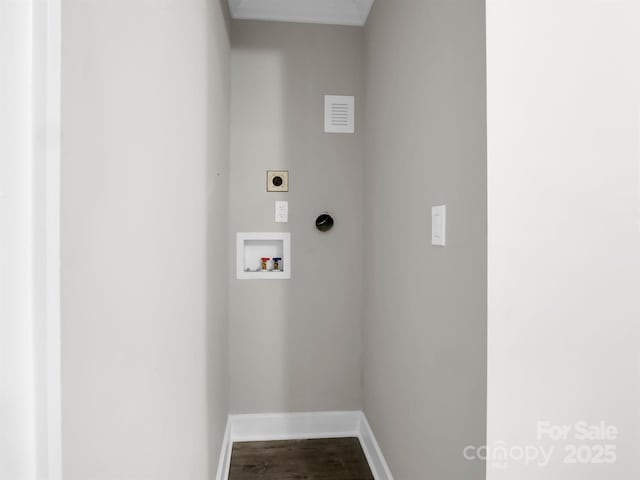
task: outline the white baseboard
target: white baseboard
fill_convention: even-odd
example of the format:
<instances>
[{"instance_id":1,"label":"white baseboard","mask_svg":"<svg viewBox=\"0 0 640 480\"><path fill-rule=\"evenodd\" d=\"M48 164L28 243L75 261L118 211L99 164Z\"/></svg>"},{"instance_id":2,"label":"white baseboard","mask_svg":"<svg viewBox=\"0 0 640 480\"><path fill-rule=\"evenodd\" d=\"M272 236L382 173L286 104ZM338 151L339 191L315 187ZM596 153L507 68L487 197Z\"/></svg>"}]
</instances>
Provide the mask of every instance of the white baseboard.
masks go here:
<instances>
[{"instance_id":1,"label":"white baseboard","mask_svg":"<svg viewBox=\"0 0 640 480\"><path fill-rule=\"evenodd\" d=\"M229 418L226 425L223 441L220 451L218 467L216 478L216 480L228 480L230 465L231 452L232 448L233 442L231 438L231 423Z\"/></svg>"},{"instance_id":2,"label":"white baseboard","mask_svg":"<svg viewBox=\"0 0 640 480\"><path fill-rule=\"evenodd\" d=\"M217 480L228 480L232 446L234 442L302 439L355 437L359 439L375 480L394 480L373 433L362 411L352 411L340 412L329 412L291 413L261 414L229 415L218 466Z\"/></svg>"},{"instance_id":3,"label":"white baseboard","mask_svg":"<svg viewBox=\"0 0 640 480\"><path fill-rule=\"evenodd\" d=\"M371 428L363 412L360 412L359 439L373 475L376 480L393 480L393 477Z\"/></svg>"}]
</instances>

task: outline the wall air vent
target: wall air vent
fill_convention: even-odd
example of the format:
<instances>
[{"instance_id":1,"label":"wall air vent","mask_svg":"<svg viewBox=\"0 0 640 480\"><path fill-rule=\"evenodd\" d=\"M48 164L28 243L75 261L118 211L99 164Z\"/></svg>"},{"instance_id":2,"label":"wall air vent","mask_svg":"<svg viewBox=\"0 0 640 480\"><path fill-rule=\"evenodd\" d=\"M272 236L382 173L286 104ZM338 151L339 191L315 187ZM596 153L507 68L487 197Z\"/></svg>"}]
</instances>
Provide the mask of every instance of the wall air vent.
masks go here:
<instances>
[{"instance_id":1,"label":"wall air vent","mask_svg":"<svg viewBox=\"0 0 640 480\"><path fill-rule=\"evenodd\" d=\"M325 95L324 130L325 133L355 133L355 97L349 96Z\"/></svg>"}]
</instances>

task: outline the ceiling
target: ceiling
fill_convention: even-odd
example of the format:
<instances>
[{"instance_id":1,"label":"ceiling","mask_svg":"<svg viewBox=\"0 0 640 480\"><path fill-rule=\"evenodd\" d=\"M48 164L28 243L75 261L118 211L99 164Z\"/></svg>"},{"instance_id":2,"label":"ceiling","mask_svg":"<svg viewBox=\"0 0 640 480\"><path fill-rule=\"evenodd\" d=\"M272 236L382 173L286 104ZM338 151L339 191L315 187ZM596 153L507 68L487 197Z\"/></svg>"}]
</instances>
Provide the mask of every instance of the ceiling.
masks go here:
<instances>
[{"instance_id":1,"label":"ceiling","mask_svg":"<svg viewBox=\"0 0 640 480\"><path fill-rule=\"evenodd\" d=\"M365 25L374 0L228 0L232 17L236 19L293 22L361 26Z\"/></svg>"}]
</instances>

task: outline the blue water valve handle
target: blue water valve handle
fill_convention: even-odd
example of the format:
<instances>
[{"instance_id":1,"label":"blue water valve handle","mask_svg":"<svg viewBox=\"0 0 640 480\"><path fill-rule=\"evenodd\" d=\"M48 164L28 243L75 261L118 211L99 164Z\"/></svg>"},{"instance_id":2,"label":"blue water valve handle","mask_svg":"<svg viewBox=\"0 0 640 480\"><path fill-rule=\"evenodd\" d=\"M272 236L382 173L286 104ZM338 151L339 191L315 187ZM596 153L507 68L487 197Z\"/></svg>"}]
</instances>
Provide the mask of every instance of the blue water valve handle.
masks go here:
<instances>
[{"instance_id":1,"label":"blue water valve handle","mask_svg":"<svg viewBox=\"0 0 640 480\"><path fill-rule=\"evenodd\" d=\"M283 258L277 257L275 257L272 259L274 263L273 269L274 267L274 270L279 271L280 269L280 263L282 259Z\"/></svg>"}]
</instances>

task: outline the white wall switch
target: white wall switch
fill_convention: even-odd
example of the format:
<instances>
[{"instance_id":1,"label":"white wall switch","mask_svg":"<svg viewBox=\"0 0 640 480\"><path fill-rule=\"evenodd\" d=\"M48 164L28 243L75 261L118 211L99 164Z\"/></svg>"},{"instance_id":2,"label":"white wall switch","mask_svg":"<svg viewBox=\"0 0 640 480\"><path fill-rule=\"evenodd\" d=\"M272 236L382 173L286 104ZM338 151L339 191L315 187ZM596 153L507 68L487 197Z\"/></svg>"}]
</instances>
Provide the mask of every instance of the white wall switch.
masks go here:
<instances>
[{"instance_id":1,"label":"white wall switch","mask_svg":"<svg viewBox=\"0 0 640 480\"><path fill-rule=\"evenodd\" d=\"M439 246L446 246L446 205L432 207L432 245Z\"/></svg>"},{"instance_id":2,"label":"white wall switch","mask_svg":"<svg viewBox=\"0 0 640 480\"><path fill-rule=\"evenodd\" d=\"M275 201L275 222L280 223L288 223L288 201Z\"/></svg>"}]
</instances>

